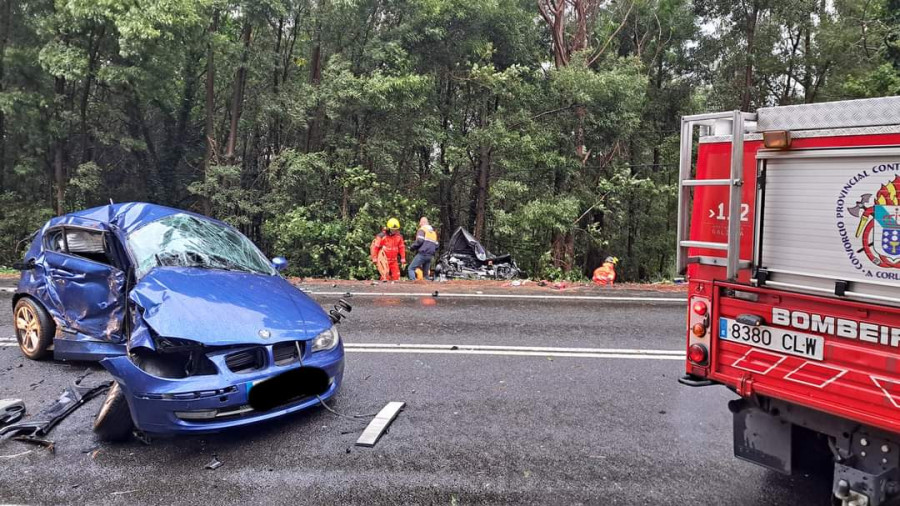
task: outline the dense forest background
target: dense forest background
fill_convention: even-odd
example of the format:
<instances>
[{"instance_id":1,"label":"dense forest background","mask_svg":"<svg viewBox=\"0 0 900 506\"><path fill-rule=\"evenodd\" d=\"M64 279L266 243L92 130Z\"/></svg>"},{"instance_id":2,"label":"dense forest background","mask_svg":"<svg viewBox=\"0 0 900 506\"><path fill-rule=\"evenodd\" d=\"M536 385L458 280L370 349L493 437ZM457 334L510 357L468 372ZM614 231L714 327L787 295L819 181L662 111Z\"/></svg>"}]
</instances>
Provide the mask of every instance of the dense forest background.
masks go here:
<instances>
[{"instance_id":1,"label":"dense forest background","mask_svg":"<svg viewBox=\"0 0 900 506\"><path fill-rule=\"evenodd\" d=\"M0 0L0 265L9 265L23 253L17 243L52 215L109 202L149 201L198 211L234 223L269 254L289 257L294 275L367 277L375 273L367 258L368 243L389 216L399 218L407 235L413 235L418 216L430 216L444 243L457 226L468 227L490 250L509 251L532 277L578 277L590 272L608 253L621 257L620 277L633 281L672 276L679 117L685 113L898 94L900 90L900 0L92 0Z\"/></svg>"}]
</instances>

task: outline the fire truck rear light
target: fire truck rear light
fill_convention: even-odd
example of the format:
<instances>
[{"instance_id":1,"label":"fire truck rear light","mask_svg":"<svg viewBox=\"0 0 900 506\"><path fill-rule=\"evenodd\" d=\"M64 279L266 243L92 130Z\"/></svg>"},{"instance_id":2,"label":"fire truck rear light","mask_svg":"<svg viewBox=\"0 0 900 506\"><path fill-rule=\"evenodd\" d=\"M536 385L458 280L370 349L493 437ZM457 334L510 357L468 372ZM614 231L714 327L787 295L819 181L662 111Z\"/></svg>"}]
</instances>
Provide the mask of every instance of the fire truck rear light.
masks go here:
<instances>
[{"instance_id":1,"label":"fire truck rear light","mask_svg":"<svg viewBox=\"0 0 900 506\"><path fill-rule=\"evenodd\" d=\"M706 347L700 344L694 344L689 347L688 356L690 361L696 364L704 364L707 362L708 356Z\"/></svg>"},{"instance_id":2,"label":"fire truck rear light","mask_svg":"<svg viewBox=\"0 0 900 506\"><path fill-rule=\"evenodd\" d=\"M789 131L769 131L763 132L763 139L765 147L771 149L786 149L790 147L791 143L791 136Z\"/></svg>"},{"instance_id":3,"label":"fire truck rear light","mask_svg":"<svg viewBox=\"0 0 900 506\"><path fill-rule=\"evenodd\" d=\"M692 307L694 312L700 316L704 316L707 312L707 304L701 301L698 301L694 303Z\"/></svg>"},{"instance_id":4,"label":"fire truck rear light","mask_svg":"<svg viewBox=\"0 0 900 506\"><path fill-rule=\"evenodd\" d=\"M692 326L692 333L697 337L702 337L706 334L707 330L706 326L701 323L697 323Z\"/></svg>"}]
</instances>

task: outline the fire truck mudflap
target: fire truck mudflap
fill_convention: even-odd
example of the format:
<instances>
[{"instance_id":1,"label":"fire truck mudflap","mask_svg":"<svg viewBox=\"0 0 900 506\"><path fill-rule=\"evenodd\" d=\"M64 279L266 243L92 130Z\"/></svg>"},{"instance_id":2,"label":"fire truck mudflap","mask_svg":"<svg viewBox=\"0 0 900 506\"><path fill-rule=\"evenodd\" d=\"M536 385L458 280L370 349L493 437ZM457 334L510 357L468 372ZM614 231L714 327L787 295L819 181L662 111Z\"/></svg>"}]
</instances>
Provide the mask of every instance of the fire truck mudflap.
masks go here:
<instances>
[{"instance_id":1,"label":"fire truck mudflap","mask_svg":"<svg viewBox=\"0 0 900 506\"><path fill-rule=\"evenodd\" d=\"M847 505L872 506L900 500L900 191L900 97L760 109L757 114L733 113L690 116L683 118L678 239L678 270L689 278L686 376L680 381L688 386L725 385L739 396L727 406L734 415L734 449L737 457L786 474L811 464L834 464L833 492L837 501ZM694 171L693 134L699 125L701 136Z\"/></svg>"}]
</instances>

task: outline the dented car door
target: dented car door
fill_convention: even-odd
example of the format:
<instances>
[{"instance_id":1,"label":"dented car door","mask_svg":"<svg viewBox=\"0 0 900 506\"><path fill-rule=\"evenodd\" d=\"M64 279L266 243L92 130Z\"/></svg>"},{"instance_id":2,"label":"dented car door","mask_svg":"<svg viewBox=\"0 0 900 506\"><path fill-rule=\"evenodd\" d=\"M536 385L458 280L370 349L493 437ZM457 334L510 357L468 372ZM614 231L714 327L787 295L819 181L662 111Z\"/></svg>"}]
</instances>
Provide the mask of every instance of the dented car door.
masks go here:
<instances>
[{"instance_id":1,"label":"dented car door","mask_svg":"<svg viewBox=\"0 0 900 506\"><path fill-rule=\"evenodd\" d=\"M118 253L116 238L105 230L93 228L64 225L47 231L45 238L44 264L46 268L48 296L55 306L55 314L62 319L60 331L71 333L76 332L91 338L116 342L124 341L121 332L124 310L124 296L125 274L119 266L121 257Z\"/></svg>"}]
</instances>

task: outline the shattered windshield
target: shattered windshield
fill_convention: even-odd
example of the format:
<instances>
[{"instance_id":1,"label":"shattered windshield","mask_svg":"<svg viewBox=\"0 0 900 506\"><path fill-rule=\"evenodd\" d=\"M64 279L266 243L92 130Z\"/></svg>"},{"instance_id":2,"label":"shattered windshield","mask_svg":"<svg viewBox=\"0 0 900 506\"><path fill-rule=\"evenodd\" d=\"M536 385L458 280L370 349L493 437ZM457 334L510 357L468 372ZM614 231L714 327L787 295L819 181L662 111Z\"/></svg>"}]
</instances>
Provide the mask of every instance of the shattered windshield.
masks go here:
<instances>
[{"instance_id":1,"label":"shattered windshield","mask_svg":"<svg viewBox=\"0 0 900 506\"><path fill-rule=\"evenodd\" d=\"M232 270L272 275L276 271L251 241L233 229L188 214L175 214L150 223L129 234L127 241L136 262L136 277L141 278L155 266L174 266Z\"/></svg>"}]
</instances>

